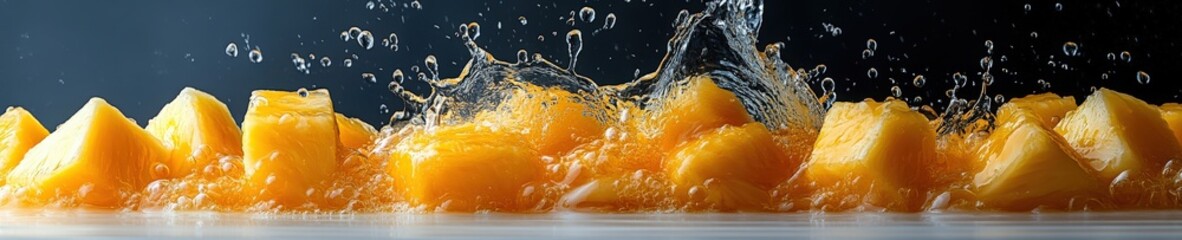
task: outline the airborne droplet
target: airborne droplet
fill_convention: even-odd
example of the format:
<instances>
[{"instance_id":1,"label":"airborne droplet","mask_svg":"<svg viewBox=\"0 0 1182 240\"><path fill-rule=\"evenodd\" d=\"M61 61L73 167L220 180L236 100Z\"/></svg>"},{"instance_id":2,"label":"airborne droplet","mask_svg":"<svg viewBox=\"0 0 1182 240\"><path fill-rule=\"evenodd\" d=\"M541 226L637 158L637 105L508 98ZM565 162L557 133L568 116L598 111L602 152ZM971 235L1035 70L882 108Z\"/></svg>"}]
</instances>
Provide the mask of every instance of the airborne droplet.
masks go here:
<instances>
[{"instance_id":1,"label":"airborne droplet","mask_svg":"<svg viewBox=\"0 0 1182 240\"><path fill-rule=\"evenodd\" d=\"M914 79L913 80L913 85L917 87L922 87L924 86L926 82L926 78L922 75L916 75Z\"/></svg>"},{"instance_id":2,"label":"airborne droplet","mask_svg":"<svg viewBox=\"0 0 1182 240\"><path fill-rule=\"evenodd\" d=\"M323 67L327 67L331 66L331 61L329 57L325 56L321 58L320 62L322 66Z\"/></svg>"},{"instance_id":3,"label":"airborne droplet","mask_svg":"<svg viewBox=\"0 0 1182 240\"><path fill-rule=\"evenodd\" d=\"M568 70L573 71L576 65L577 59L582 49L582 45L581 30L575 29L567 33L566 39L568 44L568 51L570 59L570 65L568 66Z\"/></svg>"},{"instance_id":4,"label":"airborne droplet","mask_svg":"<svg viewBox=\"0 0 1182 240\"><path fill-rule=\"evenodd\" d=\"M1078 53L1079 46L1075 42L1069 41L1063 44L1063 51L1066 56L1078 56L1079 52Z\"/></svg>"},{"instance_id":5,"label":"airborne droplet","mask_svg":"<svg viewBox=\"0 0 1182 240\"><path fill-rule=\"evenodd\" d=\"M232 42L231 42L225 47L225 52L228 56L236 58L238 55L238 47L236 43Z\"/></svg>"},{"instance_id":6,"label":"airborne droplet","mask_svg":"<svg viewBox=\"0 0 1182 240\"><path fill-rule=\"evenodd\" d=\"M981 69L987 72L992 69L993 63L992 58L988 56L984 56L980 61L980 65Z\"/></svg>"},{"instance_id":7,"label":"airborne droplet","mask_svg":"<svg viewBox=\"0 0 1182 240\"><path fill-rule=\"evenodd\" d=\"M875 39L871 38L872 39L868 39L866 43L867 45L867 49L871 51L876 51L877 49L877 43Z\"/></svg>"},{"instance_id":8,"label":"airborne droplet","mask_svg":"<svg viewBox=\"0 0 1182 240\"><path fill-rule=\"evenodd\" d=\"M389 44L389 48L394 51L398 51L399 47L398 44L399 42L398 37L396 33L390 33L386 40L387 40Z\"/></svg>"},{"instance_id":9,"label":"airborne droplet","mask_svg":"<svg viewBox=\"0 0 1182 240\"><path fill-rule=\"evenodd\" d=\"M249 57L251 62L254 63L259 63L263 61L263 54L261 50L257 48L255 48L249 52Z\"/></svg>"},{"instance_id":10,"label":"airborne droplet","mask_svg":"<svg viewBox=\"0 0 1182 240\"><path fill-rule=\"evenodd\" d=\"M1147 72L1143 71L1138 71L1137 74L1136 78L1138 82L1139 83L1145 85L1143 84L1148 84L1150 81L1150 76Z\"/></svg>"},{"instance_id":11,"label":"airborne droplet","mask_svg":"<svg viewBox=\"0 0 1182 240\"><path fill-rule=\"evenodd\" d=\"M432 80L438 79L438 64L435 56L433 55L429 55L424 59L424 63L427 70L432 74L431 79Z\"/></svg>"},{"instance_id":12,"label":"airborne droplet","mask_svg":"<svg viewBox=\"0 0 1182 240\"><path fill-rule=\"evenodd\" d=\"M517 53L517 63L519 64L527 62L528 58L528 54L526 50L524 49L520 49Z\"/></svg>"},{"instance_id":13,"label":"airborne droplet","mask_svg":"<svg viewBox=\"0 0 1182 240\"><path fill-rule=\"evenodd\" d=\"M404 83L405 77L401 69L397 69L391 74L392 79L392 83L396 83L400 84Z\"/></svg>"},{"instance_id":14,"label":"airborne droplet","mask_svg":"<svg viewBox=\"0 0 1182 240\"><path fill-rule=\"evenodd\" d=\"M349 59L347 58L343 60L343 63L345 67L349 68L351 67L353 63L352 59Z\"/></svg>"},{"instance_id":15,"label":"airborne droplet","mask_svg":"<svg viewBox=\"0 0 1182 240\"><path fill-rule=\"evenodd\" d=\"M892 86L890 89L892 96L896 97L897 98L901 97L902 93L900 92L902 91L900 87L898 86Z\"/></svg>"},{"instance_id":16,"label":"airborne droplet","mask_svg":"<svg viewBox=\"0 0 1182 240\"><path fill-rule=\"evenodd\" d=\"M604 21L603 29L613 29L616 22L616 17L613 13L609 13L605 18L605 23Z\"/></svg>"},{"instance_id":17,"label":"airborne droplet","mask_svg":"<svg viewBox=\"0 0 1182 240\"><path fill-rule=\"evenodd\" d=\"M360 32L357 38L357 41L360 46L363 47L368 50L368 49L372 49L374 42L373 36L371 32L367 30Z\"/></svg>"},{"instance_id":18,"label":"airborne droplet","mask_svg":"<svg viewBox=\"0 0 1182 240\"><path fill-rule=\"evenodd\" d=\"M1127 62L1131 62L1131 53L1127 51L1122 51L1120 54L1120 59L1123 61Z\"/></svg>"},{"instance_id":19,"label":"airborne droplet","mask_svg":"<svg viewBox=\"0 0 1182 240\"><path fill-rule=\"evenodd\" d=\"M589 23L594 22L595 18L595 11L592 7L587 6L580 9L579 14L580 19L581 21Z\"/></svg>"},{"instance_id":20,"label":"airborne droplet","mask_svg":"<svg viewBox=\"0 0 1182 240\"><path fill-rule=\"evenodd\" d=\"M361 74L362 79L368 82L372 83L376 83L376 76L372 73L370 73L366 72Z\"/></svg>"},{"instance_id":21,"label":"airborne droplet","mask_svg":"<svg viewBox=\"0 0 1182 240\"><path fill-rule=\"evenodd\" d=\"M867 59L874 56L874 51L873 51L869 49L864 49L862 53L862 59Z\"/></svg>"},{"instance_id":22,"label":"airborne droplet","mask_svg":"<svg viewBox=\"0 0 1182 240\"><path fill-rule=\"evenodd\" d=\"M522 26L527 25L528 21L526 17L524 16L519 16L518 20L519 20Z\"/></svg>"},{"instance_id":23,"label":"airborne droplet","mask_svg":"<svg viewBox=\"0 0 1182 240\"><path fill-rule=\"evenodd\" d=\"M867 72L867 76L872 79L877 78L878 74L878 72L875 68L871 67L872 68L869 68Z\"/></svg>"}]
</instances>

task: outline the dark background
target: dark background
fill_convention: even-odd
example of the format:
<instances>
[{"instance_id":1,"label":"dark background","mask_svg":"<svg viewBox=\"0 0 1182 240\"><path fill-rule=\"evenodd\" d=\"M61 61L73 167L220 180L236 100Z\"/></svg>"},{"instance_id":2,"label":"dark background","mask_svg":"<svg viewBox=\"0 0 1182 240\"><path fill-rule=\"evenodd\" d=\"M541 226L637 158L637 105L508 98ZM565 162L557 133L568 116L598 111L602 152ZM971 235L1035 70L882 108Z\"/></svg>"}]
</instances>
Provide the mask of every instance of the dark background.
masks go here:
<instances>
[{"instance_id":1,"label":"dark background","mask_svg":"<svg viewBox=\"0 0 1182 240\"><path fill-rule=\"evenodd\" d=\"M663 57L674 19L682 8L696 13L706 5L699 1L612 0L608 1L421 1L422 9L409 9L409 1L401 0L387 12L378 7L366 9L366 1L166 1L144 0L116 1L0 1L0 105L24 105L52 130L92 96L102 96L143 125L184 86L193 86L217 96L226 103L240 122L252 89L329 88L338 111L377 124L385 124L389 114L381 106L400 110L401 104L385 89L393 69L401 69L413 78L412 66L421 65L429 53L438 56L442 78L455 76L470 57L455 34L458 24L476 21L483 27L477 42L499 58L512 61L518 48L540 53L564 66L568 60L564 33L575 27L583 30L585 43L576 71L606 85L630 81L636 68L646 73L652 71ZM1040 91L1039 78L1051 84L1050 91L1077 96L1080 101L1092 86L1110 87L1156 103L1179 100L1178 70L1182 68L1182 49L1178 45L1182 22L1182 1L814 1L767 1L759 46L778 41L786 43L783 58L793 66L811 69L819 63L829 66L823 77L836 78L839 100L889 97L891 86L899 85L904 96L920 96L934 105L941 106L953 72L961 72L978 82L986 39L994 43L992 74L998 79L988 92L1012 97ZM372 31L377 42L371 51L341 40L338 34L353 25ZM246 47L244 34L264 52L264 62L251 64L244 49L233 59L223 52L229 41ZM325 69L315 62L308 75L296 71L289 54L330 56L333 65ZM585 5L596 9L595 22L569 26L564 19ZM383 48L379 40L394 31L399 37L399 52ZM592 35L609 12L619 17L615 28ZM1080 44L1079 56L1068 57L1061 49L1067 40ZM1108 61L1106 53L1131 52L1132 62ZM869 37L878 43L874 58L861 58ZM927 84L921 89L909 84L916 73L926 76ZM1136 71L1145 71L1152 77L1148 85L1136 82ZM359 58L350 69L343 67L342 60L355 53ZM363 71L378 75L377 84L361 80ZM837 37L821 27L827 23L842 29ZM880 75L871 80L866 73L873 66ZM525 16L529 23L521 25L517 17ZM978 94L974 88L960 96Z\"/></svg>"}]
</instances>

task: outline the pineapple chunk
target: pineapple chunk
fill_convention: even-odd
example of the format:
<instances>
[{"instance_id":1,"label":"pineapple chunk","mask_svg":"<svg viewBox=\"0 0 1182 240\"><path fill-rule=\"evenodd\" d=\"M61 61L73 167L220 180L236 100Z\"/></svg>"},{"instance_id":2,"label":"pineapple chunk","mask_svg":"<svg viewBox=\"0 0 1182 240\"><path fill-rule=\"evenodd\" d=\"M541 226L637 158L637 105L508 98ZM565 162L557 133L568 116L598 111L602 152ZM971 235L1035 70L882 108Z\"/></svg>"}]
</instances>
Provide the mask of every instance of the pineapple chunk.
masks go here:
<instances>
[{"instance_id":1,"label":"pineapple chunk","mask_svg":"<svg viewBox=\"0 0 1182 240\"><path fill-rule=\"evenodd\" d=\"M146 130L154 136L158 138L171 153L170 159L167 164L170 177L178 178L201 172L212 163L216 164L217 159L224 156L242 156L241 132L225 104L219 101L213 96L201 91L191 88L184 88L173 101L163 107L159 114L148 122Z\"/></svg>"},{"instance_id":2,"label":"pineapple chunk","mask_svg":"<svg viewBox=\"0 0 1182 240\"><path fill-rule=\"evenodd\" d=\"M666 162L665 168L671 181L685 191L691 201L706 203L707 207L725 211L736 210L764 210L770 202L769 190L783 181L794 172L793 168L799 166L799 162L790 162L780 147L776 145L768 129L762 123L749 123L739 127L725 126L703 134L696 140L683 145L673 152Z\"/></svg>"},{"instance_id":3,"label":"pineapple chunk","mask_svg":"<svg viewBox=\"0 0 1182 240\"><path fill-rule=\"evenodd\" d=\"M9 107L3 115L0 115L0 184L3 184L5 176L17 165L21 162L27 151L33 147L49 134L48 130L35 118L29 112L22 108L18 107Z\"/></svg>"},{"instance_id":4,"label":"pineapple chunk","mask_svg":"<svg viewBox=\"0 0 1182 240\"><path fill-rule=\"evenodd\" d=\"M92 98L86 105L26 154L23 160L7 176L8 185L31 188L42 194L33 194L40 200L48 200L55 197L53 193L75 194L79 203L100 207L116 207L122 202L122 193L139 190L156 177L152 169L157 165L168 161L168 152L158 140L126 117L117 109L101 98Z\"/></svg>"},{"instance_id":5,"label":"pineapple chunk","mask_svg":"<svg viewBox=\"0 0 1182 240\"><path fill-rule=\"evenodd\" d=\"M1123 172L1130 171L1132 175L1158 176L1166 162L1172 159L1178 159L1182 153L1182 149L1159 111L1147 103L1128 95L1104 88L1090 95L1077 110L1071 112L1055 127L1055 131L1063 135L1067 142L1085 157L1091 160L1090 166L1099 171L1103 180L1110 181Z\"/></svg>"},{"instance_id":6,"label":"pineapple chunk","mask_svg":"<svg viewBox=\"0 0 1182 240\"><path fill-rule=\"evenodd\" d=\"M1177 140L1182 141L1182 104L1174 103L1167 103L1159 107L1161 113L1163 118L1167 123L1173 134Z\"/></svg>"},{"instance_id":7,"label":"pineapple chunk","mask_svg":"<svg viewBox=\"0 0 1182 240\"><path fill-rule=\"evenodd\" d=\"M260 197L264 200L274 200L285 207L296 207L308 201L307 193L317 185L327 181L338 166L337 156L338 132L329 92L323 89L311 91L301 89L296 92L261 90L252 92L251 102L243 122L243 142L245 174L248 186L261 191Z\"/></svg>"},{"instance_id":8,"label":"pineapple chunk","mask_svg":"<svg viewBox=\"0 0 1182 240\"><path fill-rule=\"evenodd\" d=\"M985 161L983 169L976 174L973 181L977 198L989 207L1008 210L1029 210L1040 206L1062 209L1070 206L1073 199L1084 197L1097 197L1102 196L1104 189L1098 180L1095 171L1089 167L1087 161L1070 147L1062 137L1044 125L1045 118L1036 114L1032 108L1013 113L1007 122L1001 122L996 131L986 139L988 145L997 146L992 148L983 148L979 154Z\"/></svg>"},{"instance_id":9,"label":"pineapple chunk","mask_svg":"<svg viewBox=\"0 0 1182 240\"><path fill-rule=\"evenodd\" d=\"M1075 98L1071 96L1061 97L1053 93L1045 93L1041 94L1033 94L1020 98L1016 98L999 107L997 115L996 122L1009 122L1019 111L1034 114L1042 125L1052 129L1069 112L1077 108Z\"/></svg>"},{"instance_id":10,"label":"pineapple chunk","mask_svg":"<svg viewBox=\"0 0 1182 240\"><path fill-rule=\"evenodd\" d=\"M356 118L350 118L337 112L335 115L337 126L339 130L339 135L340 143L347 149L360 149L372 143L377 136L377 132L374 127Z\"/></svg>"},{"instance_id":11,"label":"pineapple chunk","mask_svg":"<svg viewBox=\"0 0 1182 240\"><path fill-rule=\"evenodd\" d=\"M936 133L922 114L909 109L905 103L895 99L880 103L869 99L859 103L836 103L829 111L814 147L806 172L807 176L823 189L834 189L833 194L849 194L853 196L865 194L864 198L869 197L871 204L886 207L890 209L910 211L917 210L922 203L924 191L934 184L934 172L937 168L935 147ZM833 207L851 207L845 202L841 202ZM834 196L834 200L846 199L846 196Z\"/></svg>"},{"instance_id":12,"label":"pineapple chunk","mask_svg":"<svg viewBox=\"0 0 1182 240\"><path fill-rule=\"evenodd\" d=\"M472 124L464 124L419 132L398 144L391 156L387 171L393 176L396 189L413 205L446 211L459 211L463 212L481 210L512 211L526 211L535 209L536 202L526 201L529 194L540 193L541 189L526 191L528 185L544 180L544 165L540 156L520 136L493 130Z\"/></svg>"},{"instance_id":13,"label":"pineapple chunk","mask_svg":"<svg viewBox=\"0 0 1182 240\"><path fill-rule=\"evenodd\" d=\"M686 88L663 103L656 113L657 144L660 149L668 151L680 144L694 140L701 134L722 126L739 126L754 121L735 94L716 85L713 80L705 76L698 76L690 78Z\"/></svg>"},{"instance_id":14,"label":"pineapple chunk","mask_svg":"<svg viewBox=\"0 0 1182 240\"><path fill-rule=\"evenodd\" d=\"M577 94L556 88L542 88L534 86L528 86L523 90L517 91L500 106L506 108L493 114L485 114L478 121L500 122L505 126L521 128L525 134L526 139L536 146L539 154L553 156L559 156L580 145L584 144L601 136L605 128L588 106L589 99L582 99Z\"/></svg>"}]
</instances>

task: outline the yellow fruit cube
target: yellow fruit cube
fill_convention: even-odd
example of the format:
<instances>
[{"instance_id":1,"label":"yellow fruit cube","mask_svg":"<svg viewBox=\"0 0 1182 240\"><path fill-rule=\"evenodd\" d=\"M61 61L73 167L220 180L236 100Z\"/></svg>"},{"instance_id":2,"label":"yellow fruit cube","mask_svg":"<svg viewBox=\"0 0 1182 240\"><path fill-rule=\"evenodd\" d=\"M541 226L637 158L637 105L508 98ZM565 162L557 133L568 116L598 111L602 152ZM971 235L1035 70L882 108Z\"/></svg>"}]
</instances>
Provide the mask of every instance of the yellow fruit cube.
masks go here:
<instances>
[{"instance_id":1,"label":"yellow fruit cube","mask_svg":"<svg viewBox=\"0 0 1182 240\"><path fill-rule=\"evenodd\" d=\"M831 199L838 202L831 208L842 208L860 204L841 201L849 196L857 196L873 204L895 210L914 211L921 205L926 189L935 184L933 175L937 168L935 147L936 133L922 114L909 109L905 102L890 100L881 103L869 100L858 103L836 103L826 116L806 170L807 176L821 188L834 194Z\"/></svg>"},{"instance_id":2,"label":"yellow fruit cube","mask_svg":"<svg viewBox=\"0 0 1182 240\"><path fill-rule=\"evenodd\" d=\"M1182 149L1159 111L1153 106L1131 96L1104 88L1097 91L1087 98L1077 110L1070 112L1054 129L1065 137L1068 143L1086 158L1091 159L1090 166L1099 171L1103 180L1110 181L1123 172L1128 170L1134 176L1144 175L1153 176L1159 175L1166 161L1182 158Z\"/></svg>"},{"instance_id":3,"label":"yellow fruit cube","mask_svg":"<svg viewBox=\"0 0 1182 240\"><path fill-rule=\"evenodd\" d=\"M765 210L769 204L770 198L768 191L794 173L799 164L790 160L779 146L774 142L769 130L760 123L749 123L740 127L726 126L704 133L696 140L681 146L669 156L665 164L666 172L670 179L692 203L706 203L704 207L726 211L735 210Z\"/></svg>"},{"instance_id":4,"label":"yellow fruit cube","mask_svg":"<svg viewBox=\"0 0 1182 240\"><path fill-rule=\"evenodd\" d=\"M251 101L242 125L243 135L244 167L247 183L252 189L261 190L260 200L273 200L284 207L295 207L308 202L308 194L316 185L326 182L338 167L337 155L338 133L335 115L329 92L323 89L311 91L301 89L296 92L261 90L252 92Z\"/></svg>"},{"instance_id":5,"label":"yellow fruit cube","mask_svg":"<svg viewBox=\"0 0 1182 240\"><path fill-rule=\"evenodd\" d=\"M1160 106L1159 109L1162 116L1171 130L1176 139L1182 142L1182 104L1174 103L1168 103Z\"/></svg>"},{"instance_id":6,"label":"yellow fruit cube","mask_svg":"<svg viewBox=\"0 0 1182 240\"><path fill-rule=\"evenodd\" d=\"M657 111L655 124L657 145L663 150L671 150L678 145L695 139L702 133L724 126L739 126L754 121L735 94L719 87L709 77L703 76L689 78L686 88L672 94L671 98L662 103Z\"/></svg>"},{"instance_id":7,"label":"yellow fruit cube","mask_svg":"<svg viewBox=\"0 0 1182 240\"><path fill-rule=\"evenodd\" d=\"M1047 127L1052 128L1059 123L1067 113L1077 108L1075 98L1071 96L1061 97L1053 93L1044 93L1040 94L1034 94L1019 98L1015 98L998 108L996 122L1008 122L1019 111L1036 115L1040 123Z\"/></svg>"},{"instance_id":8,"label":"yellow fruit cube","mask_svg":"<svg viewBox=\"0 0 1182 240\"><path fill-rule=\"evenodd\" d=\"M153 168L168 161L168 153L158 140L126 117L117 109L101 98L92 98L88 103L39 144L29 150L22 161L7 176L8 185L27 188L34 190L33 200L48 200L56 197L57 192L77 198L78 202L98 207L115 207L121 204L124 193L138 191L153 179L166 176L155 176Z\"/></svg>"},{"instance_id":9,"label":"yellow fruit cube","mask_svg":"<svg viewBox=\"0 0 1182 240\"><path fill-rule=\"evenodd\" d=\"M505 124L522 128L528 140L537 147L539 154L553 156L559 156L574 148L597 138L602 135L605 128L591 108L586 104L593 99L583 99L579 95L557 88L542 88L530 86L517 92L502 104L508 107L507 111L500 112L508 116L496 116L500 119L511 121Z\"/></svg>"},{"instance_id":10,"label":"yellow fruit cube","mask_svg":"<svg viewBox=\"0 0 1182 240\"><path fill-rule=\"evenodd\" d=\"M1074 198L1081 206L1088 197L1101 197L1105 190L1086 160L1072 149L1063 138L1043 124L1044 118L1032 112L1015 113L1007 122L1001 122L995 131L986 140L987 144L997 147L983 149L979 154L983 159L985 165L981 171L976 173L973 180L977 198L989 207L1007 210L1029 210L1040 206L1062 209L1070 206Z\"/></svg>"},{"instance_id":11,"label":"yellow fruit cube","mask_svg":"<svg viewBox=\"0 0 1182 240\"><path fill-rule=\"evenodd\" d=\"M350 118L337 112L335 116L338 129L340 142L342 146L348 149L360 149L371 144L378 134L374 127L365 122L355 118Z\"/></svg>"},{"instance_id":12,"label":"yellow fruit cube","mask_svg":"<svg viewBox=\"0 0 1182 240\"><path fill-rule=\"evenodd\" d=\"M191 88L184 88L173 101L163 107L159 114L148 122L146 130L154 136L158 138L171 153L170 159L167 164L170 177L177 178L201 172L212 163L217 165L217 159L224 156L242 156L242 135L240 130L225 104L219 101L213 96L201 91Z\"/></svg>"},{"instance_id":13,"label":"yellow fruit cube","mask_svg":"<svg viewBox=\"0 0 1182 240\"><path fill-rule=\"evenodd\" d=\"M0 115L0 184L3 184L5 178L11 170L19 164L27 152L49 134L48 130L35 118L29 112L22 108L18 107L9 107L3 115Z\"/></svg>"},{"instance_id":14,"label":"yellow fruit cube","mask_svg":"<svg viewBox=\"0 0 1182 240\"><path fill-rule=\"evenodd\" d=\"M479 210L512 211L525 211L536 210L537 201L526 201L532 199L531 194L540 194L543 190L530 187L544 180L544 164L536 151L518 135L493 130L473 124L463 124L418 132L398 144L392 154L388 167L396 188L411 204L433 210L469 212Z\"/></svg>"}]
</instances>

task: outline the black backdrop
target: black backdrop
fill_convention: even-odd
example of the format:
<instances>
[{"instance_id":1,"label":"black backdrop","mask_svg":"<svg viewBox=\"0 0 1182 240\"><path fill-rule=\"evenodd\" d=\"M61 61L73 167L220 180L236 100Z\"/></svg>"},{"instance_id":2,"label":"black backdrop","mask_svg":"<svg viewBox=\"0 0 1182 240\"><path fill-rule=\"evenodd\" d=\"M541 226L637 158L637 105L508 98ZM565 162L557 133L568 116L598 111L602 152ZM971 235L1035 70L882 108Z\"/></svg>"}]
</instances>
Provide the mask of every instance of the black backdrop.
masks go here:
<instances>
[{"instance_id":1,"label":"black backdrop","mask_svg":"<svg viewBox=\"0 0 1182 240\"><path fill-rule=\"evenodd\" d=\"M606 85L632 80L634 70L652 71L662 58L675 16L683 8L695 13L705 6L699 1L612 0L608 1L421 1L422 9L408 9L409 1L401 0L388 12L366 9L367 0L335 1L147 1L24 1L0 0L0 105L19 105L28 108L52 130L92 96L103 96L143 125L185 85L208 91L225 101L240 122L251 89L330 88L338 111L380 125L389 115L379 110L381 104L397 110L401 104L384 89L394 68L409 72L429 54L438 56L442 76L455 76L469 56L454 34L457 25L475 20L483 26L478 42L501 59L513 59L518 48L541 53L562 64L568 61L563 34L573 28L583 29L585 45L576 71ZM986 55L984 41L992 40L996 85L989 91L1011 97L1039 91L1038 79L1051 83L1050 91L1080 96L1096 85L1128 92L1154 103L1182 100L1178 69L1182 69L1182 49L1178 45L1182 22L1182 1L1110 1L768 1L759 46L778 41L787 43L782 57L796 68L827 64L827 76L837 80L840 100L887 97L891 86L900 85L904 96L922 96L930 102L942 98L953 73L961 72L975 80L980 72L979 60ZM377 46L365 51L354 42L341 42L338 34L353 25L373 31L379 39L393 31L399 35L399 52ZM226 56L223 49L231 41L245 47L244 34L265 53L263 63L251 64L242 50L238 59ZM293 52L331 57L333 64L326 69L314 64L309 75L296 71L288 56ZM571 27L559 19L587 5L596 10L596 21ZM611 12L619 18L615 28L591 35ZM1109 61L1105 55L1129 50L1133 60L1128 63ZM1079 44L1079 56L1067 57L1061 48L1068 40ZM862 54L870 37L878 43L874 58L863 59ZM908 84L916 73L926 75L927 83L923 90ZM1151 77L1149 84L1137 84L1136 71L1146 71ZM365 71L378 75L378 83L364 82L359 75ZM350 69L342 67L342 60L355 53L359 58ZM842 29L837 37L822 28L825 23ZM873 66L880 76L869 80L866 71ZM526 16L527 25L520 24L519 16Z\"/></svg>"}]
</instances>

